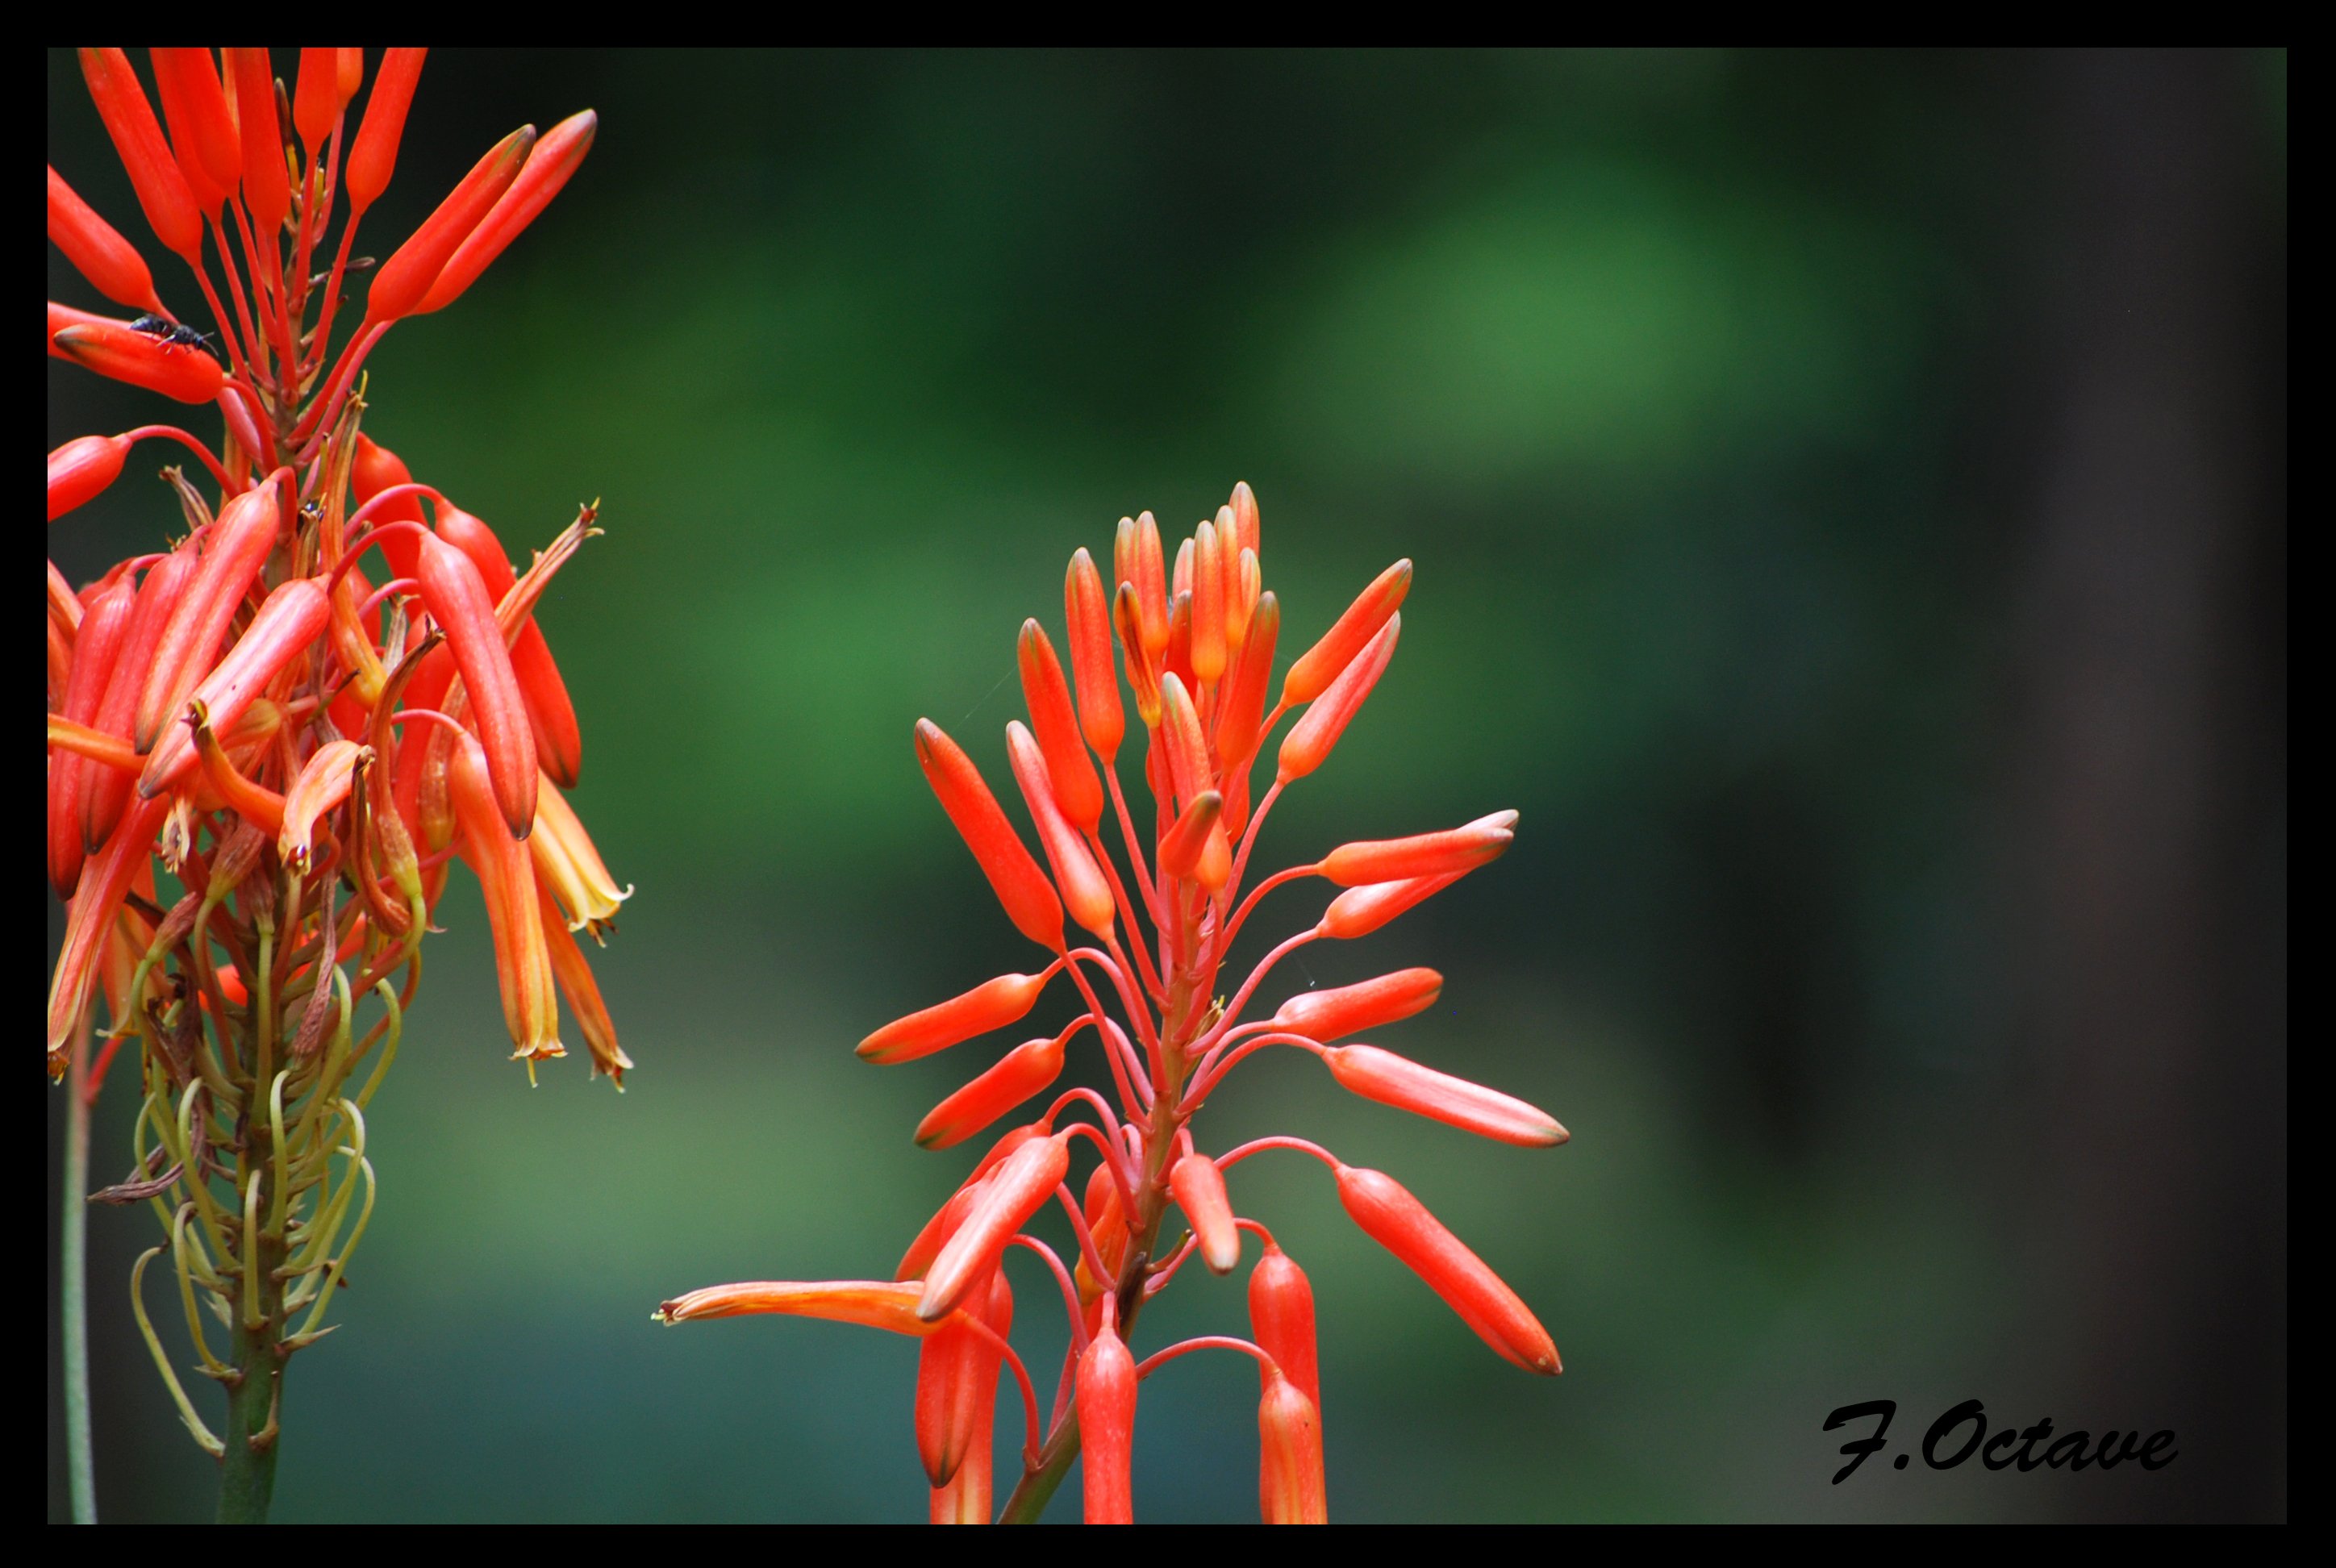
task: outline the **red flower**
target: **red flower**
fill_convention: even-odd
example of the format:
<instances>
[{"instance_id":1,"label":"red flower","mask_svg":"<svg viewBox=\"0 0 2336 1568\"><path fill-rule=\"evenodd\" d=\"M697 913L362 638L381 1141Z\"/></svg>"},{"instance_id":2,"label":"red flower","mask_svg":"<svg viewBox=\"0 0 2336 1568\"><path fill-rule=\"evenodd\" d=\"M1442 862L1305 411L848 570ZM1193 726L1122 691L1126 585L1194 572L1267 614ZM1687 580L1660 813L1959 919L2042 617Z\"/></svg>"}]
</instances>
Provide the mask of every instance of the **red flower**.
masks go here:
<instances>
[{"instance_id":1,"label":"red flower","mask_svg":"<svg viewBox=\"0 0 2336 1568\"><path fill-rule=\"evenodd\" d=\"M1085 550L1073 555L1064 586L1070 678L1043 628L1025 621L1017 649L1030 725L1007 725L1007 755L1044 860L1034 856L964 750L928 722L917 726L917 755L937 795L1017 928L1058 956L1038 974L1004 976L874 1031L859 1052L877 1063L909 1062L1022 1019L1057 969L1072 979L1081 1007L1056 1034L1016 1046L940 1102L916 1131L920 1144L946 1149L1042 1097L1090 1037L1104 1058L1109 1087L1058 1091L1036 1120L1010 1130L927 1224L900 1264L903 1281L922 1280L920 1320L964 1320L1013 1246L1046 1259L1069 1316L1074 1354L1046 1425L1018 1357L974 1360L975 1330L925 1342L915 1413L937 1522L986 1519L990 1471L969 1411L986 1408L1004 1368L1025 1389L1024 1470L1003 1516L1033 1519L1083 1446L1085 1517L1095 1522L1133 1517L1132 1437L1139 1381L1193 1349L1233 1349L1260 1361L1260 1514L1273 1523L1327 1519L1312 1291L1302 1271L1237 1208L1226 1172L1263 1148L1297 1148L1332 1166L1340 1197L1358 1225L1413 1269L1498 1353L1533 1372L1556 1372L1556 1349L1522 1300L1400 1186L1298 1138L1266 1137L1212 1158L1193 1144L1192 1119L1241 1060L1266 1046L1289 1045L1318 1055L1339 1085L1364 1097L1513 1144L1554 1144L1565 1132L1535 1106L1370 1045L1332 1043L1418 1014L1441 995L1441 975L1413 969L1326 991L1301 991L1252 1022L1251 1002L1282 957L1312 940L1360 938L1509 849L1517 814L1503 811L1459 827L1345 846L1250 884L1245 872L1267 816L1286 787L1321 770L1393 660L1413 568L1401 560L1381 574L1294 666L1267 710L1282 609L1260 583L1256 497L1242 487L1179 549L1171 572L1151 513L1119 524L1109 590ZM1220 1274L1238 1266L1244 1230L1264 1242L1249 1290L1252 1340L1206 1335L1135 1360L1126 1340L1143 1307L1192 1255ZM1319 920L1284 940L1237 981L1222 966L1268 891L1311 876L1342 888ZM1127 731L1117 680L1123 671L1134 697L1153 810L1141 820L1124 797L1115 762ZM1251 775L1266 739L1294 709L1272 782L1251 810ZM1078 1203L1066 1182L1074 1135L1098 1154ZM1071 1222L1069 1260L1031 1229L1050 1205ZM1064 911L1100 945L1068 946ZM1115 826L1125 874L1105 839ZM1191 1232L1176 1243L1172 1210Z\"/></svg>"},{"instance_id":2,"label":"red flower","mask_svg":"<svg viewBox=\"0 0 2336 1568\"><path fill-rule=\"evenodd\" d=\"M209 492L171 471L182 539L119 563L78 595L51 567L48 858L53 882L72 900L50 998L46 1053L53 1076L63 1072L102 988L112 1037L139 1041L153 1157L110 1195L155 1196L179 1220L171 1247L191 1319L198 1286L228 1308L248 1361L226 1368L195 1334L205 1366L238 1389L236 1420L267 1410L284 1358L314 1338L373 1203L361 1108L397 1044L453 837L484 884L509 1031L529 1061L560 1054L557 994L564 992L599 1072L629 1066L569 925L602 930L623 898L571 809L538 769L572 784L580 755L574 714L533 609L546 582L589 533L590 510L521 577L490 531L361 434L357 375L391 322L451 304L575 173L596 128L589 111L540 137L525 127L497 145L378 269L347 317L355 228L390 180L424 52L390 49L357 122L365 56L356 49L305 49L288 95L266 49L152 50L153 98L122 50L83 50L83 75L150 229L185 266L202 314L175 314L137 248L49 170L49 236L98 297L141 314L131 321L50 302L50 355L221 414L218 445L166 424L71 440L50 455L48 514L54 524L118 481L133 443L161 437L194 454ZM167 911L156 903L158 857L187 891ZM180 1391L180 1411L208 1447L220 1448ZM262 1437L255 1417L233 1438Z\"/></svg>"}]
</instances>

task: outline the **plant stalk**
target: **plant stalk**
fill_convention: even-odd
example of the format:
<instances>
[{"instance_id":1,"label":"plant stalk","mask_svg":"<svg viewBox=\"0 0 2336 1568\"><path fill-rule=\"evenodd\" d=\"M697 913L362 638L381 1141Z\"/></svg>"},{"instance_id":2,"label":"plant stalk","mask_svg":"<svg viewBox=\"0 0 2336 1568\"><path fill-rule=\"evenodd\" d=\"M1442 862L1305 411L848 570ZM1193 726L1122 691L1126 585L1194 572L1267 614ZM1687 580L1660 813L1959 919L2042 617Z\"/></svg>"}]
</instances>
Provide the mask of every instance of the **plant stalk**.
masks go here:
<instances>
[{"instance_id":1,"label":"plant stalk","mask_svg":"<svg viewBox=\"0 0 2336 1568\"><path fill-rule=\"evenodd\" d=\"M87 1300L87 1189L92 1110L88 1090L90 1022L85 1013L73 1046L66 1092L68 1104L64 1160L61 1247L63 1391L72 1519L76 1524L96 1524L89 1375Z\"/></svg>"},{"instance_id":2,"label":"plant stalk","mask_svg":"<svg viewBox=\"0 0 2336 1568\"><path fill-rule=\"evenodd\" d=\"M1170 1086L1153 1106L1143 1180L1137 1193L1137 1221L1117 1287L1119 1333L1129 1335L1145 1298L1144 1290L1167 1206L1164 1171L1175 1145L1175 1131L1183 1116L1180 1087L1183 1067L1181 1047L1170 1053ZM1037 1466L1027 1468L998 1515L1000 1524L1036 1524L1081 1451L1076 1401L1043 1444ZM1182 983L1172 993L1169 1018L1185 998Z\"/></svg>"},{"instance_id":3,"label":"plant stalk","mask_svg":"<svg viewBox=\"0 0 2336 1568\"><path fill-rule=\"evenodd\" d=\"M230 1388L216 1522L222 1524L266 1524L272 1497L278 1448L282 1378L286 1354L278 1346L285 1324L284 1282L275 1275L286 1258L283 1238L268 1233L258 1220L268 1213L267 1175L261 1175L258 1198L247 1207L242 1266L257 1274L254 1310L237 1306L231 1364L237 1376ZM243 1169L267 1171L266 1124L254 1117Z\"/></svg>"}]
</instances>

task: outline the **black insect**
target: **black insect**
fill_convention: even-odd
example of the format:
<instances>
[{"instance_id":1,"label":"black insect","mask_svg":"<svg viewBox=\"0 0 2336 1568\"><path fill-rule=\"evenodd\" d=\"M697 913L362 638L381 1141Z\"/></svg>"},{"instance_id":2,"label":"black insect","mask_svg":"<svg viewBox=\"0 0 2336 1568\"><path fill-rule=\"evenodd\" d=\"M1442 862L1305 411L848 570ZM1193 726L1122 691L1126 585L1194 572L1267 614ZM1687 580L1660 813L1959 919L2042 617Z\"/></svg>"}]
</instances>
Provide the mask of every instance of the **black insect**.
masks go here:
<instances>
[{"instance_id":1,"label":"black insect","mask_svg":"<svg viewBox=\"0 0 2336 1568\"><path fill-rule=\"evenodd\" d=\"M143 315L130 323L131 329L153 337L169 346L187 346L209 349L212 342L212 336L189 326L174 323L158 316Z\"/></svg>"}]
</instances>

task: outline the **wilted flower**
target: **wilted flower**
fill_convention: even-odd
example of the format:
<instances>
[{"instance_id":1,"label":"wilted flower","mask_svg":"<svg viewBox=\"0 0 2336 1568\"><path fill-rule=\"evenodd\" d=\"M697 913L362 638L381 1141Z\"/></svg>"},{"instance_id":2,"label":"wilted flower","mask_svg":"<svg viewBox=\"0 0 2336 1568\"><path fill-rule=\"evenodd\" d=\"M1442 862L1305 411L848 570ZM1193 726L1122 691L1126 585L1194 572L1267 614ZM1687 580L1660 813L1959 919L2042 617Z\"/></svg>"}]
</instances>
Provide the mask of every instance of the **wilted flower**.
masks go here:
<instances>
[{"instance_id":1,"label":"wilted flower","mask_svg":"<svg viewBox=\"0 0 2336 1568\"><path fill-rule=\"evenodd\" d=\"M1323 1160L1357 1225L1421 1277L1497 1353L1533 1373L1561 1370L1552 1339L1514 1292L1399 1184L1297 1137L1266 1137L1213 1157L1196 1147L1191 1122L1241 1060L1270 1045L1305 1049L1354 1094L1513 1144L1554 1145L1567 1134L1535 1106L1366 1043L1332 1043L1418 1014L1440 995L1442 977L1420 968L1288 998L1268 1018L1248 1021L1251 1001L1281 959L1309 942L1364 936L1508 849L1516 813L1394 840L1355 842L1242 888L1260 828L1285 788L1323 766L1394 656L1412 565L1390 566L1288 671L1270 709L1280 606L1260 585L1258 507L1246 484L1177 551L1172 571L1151 514L1119 523L1110 593L1085 550L1073 556L1065 587L1070 672L1037 620L1023 625L1017 655L1030 725L1007 724L1009 768L1038 838L1042 869L963 750L928 720L916 726L915 749L929 780L1016 928L1052 955L1044 969L1005 975L876 1030L858 1048L871 1062L907 1062L1020 1021L1057 973L1070 978L1082 1009L1056 1032L1019 1044L936 1106L916 1130L919 1144L945 1149L983 1132L1056 1085L1072 1044L1098 1043L1112 1090L1072 1086L999 1139L912 1242L898 1271L920 1321L945 1325L923 1342L916 1408L935 1522L986 1521L991 1487L986 1417L1001 1372L1012 1371L1025 1403L1024 1471L1002 1516L1033 1520L1084 1446L1085 1516L1092 1523L1133 1519L1132 1439L1140 1382L1166 1361L1198 1349L1231 1349L1260 1362L1260 1503L1269 1523L1327 1520L1313 1291L1302 1270L1232 1200L1226 1172L1262 1149L1295 1149ZM1252 1339L1206 1335L1136 1359L1127 1342L1141 1309L1193 1254L1218 1274L1238 1267L1245 1231L1262 1243L1248 1288ZM1029 1373L1007 1343L1003 1256L1017 1245L1044 1258L1060 1290L1074 1343L1049 1422L1042 1426ZM1231 947L1268 891L1311 876L1340 888L1318 922L1280 941L1224 997L1220 979ZM859 1301L869 1287L850 1283L725 1286L665 1304L664 1321L701 1315L709 1294L733 1310L810 1311L802 1301ZM1114 765L1126 726L1118 682L1124 667L1144 732L1152 821L1140 829ZM1295 710L1270 784L1251 807L1253 766L1280 719ZM1070 1262L1027 1228L1050 1205L1065 1212L1076 1248ZM1079 1203L1067 1183L1075 1136L1098 1154ZM1128 861L1124 878L1104 839L1114 821ZM1190 1233L1163 1243L1172 1209Z\"/></svg>"}]
</instances>

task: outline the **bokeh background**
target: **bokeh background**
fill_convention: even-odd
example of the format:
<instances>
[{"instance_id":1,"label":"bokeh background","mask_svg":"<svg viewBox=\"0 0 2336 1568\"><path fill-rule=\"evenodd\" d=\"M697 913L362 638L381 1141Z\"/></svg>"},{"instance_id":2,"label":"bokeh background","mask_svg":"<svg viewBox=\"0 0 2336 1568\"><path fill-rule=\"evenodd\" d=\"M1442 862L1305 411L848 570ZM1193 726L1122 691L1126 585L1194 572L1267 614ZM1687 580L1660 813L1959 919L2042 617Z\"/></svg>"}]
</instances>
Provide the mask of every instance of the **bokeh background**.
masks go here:
<instances>
[{"instance_id":1,"label":"bokeh background","mask_svg":"<svg viewBox=\"0 0 2336 1568\"><path fill-rule=\"evenodd\" d=\"M657 1329L650 1308L700 1283L884 1272L969 1157L918 1152L908 1131L992 1046L878 1071L850 1049L874 1025L1028 960L912 763L910 724L931 716L1000 778L1019 620L1059 621L1062 562L1142 507L1183 530L1249 480L1294 651L1392 558L1417 561L1401 656L1329 765L1274 815L1265 861L1521 809L1513 853L1352 951L1307 950L1293 985L1433 964L1445 997L1387 1044L1545 1105L1575 1134L1555 1152L1498 1147L1347 1097L1297 1052L1258 1057L1205 1118L1208 1145L1290 1129L1397 1174L1520 1288L1566 1355L1555 1383L1518 1376L1347 1221L1310 1161L1260 1158L1233 1182L1316 1281L1333 1508L1343 1519L2282 1519L2286 1509L2286 66L2284 54L778 54L433 52L368 250L392 244L502 131L597 106L600 141L569 190L452 312L402 327L374 357L372 431L523 551L599 495L606 527L542 611L587 729L580 809L635 901L598 968L638 1071L620 1098L571 1060L530 1091L504 1039L477 895L458 877L403 1056L371 1118L383 1193L333 1338L293 1366L277 1513L284 1520L883 1520L921 1516L905 1340L780 1319ZM116 1521L207 1516L213 1483L137 1343L122 1284L151 1217L101 1210L92 1222L99 1504ZM1865 1469L1836 1487L1835 1406L1897 1399L1893 1454L1971 1397L1996 1424L2177 1431L2180 1460L2158 1474ZM1254 1517L1254 1379L1245 1362L1200 1357L1147 1384L1138 1430L1138 1510L1160 1520ZM69 53L49 57L49 158L102 212L143 237ZM76 579L172 526L161 489L130 480L50 537ZM49 443L153 418L150 400L50 364ZM1141 1342L1240 1327L1241 1286L1190 1272L1144 1321ZM1034 1274L1017 1330L1043 1380L1062 1342ZM127 1162L128 1096L100 1107L98 1176ZM65 1507L52 1308L49 1509ZM1255 939L1314 919L1318 893L1269 902ZM52 297L99 305L52 249ZM52 1257L61 1096L49 1097Z\"/></svg>"}]
</instances>

